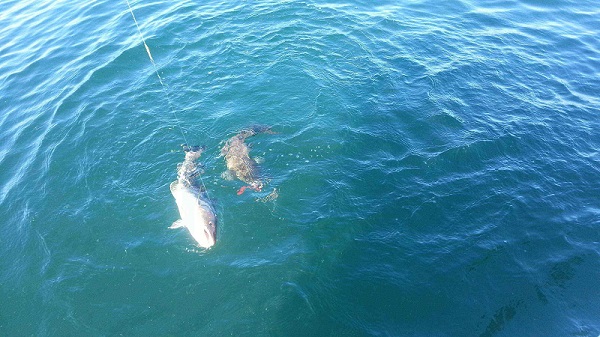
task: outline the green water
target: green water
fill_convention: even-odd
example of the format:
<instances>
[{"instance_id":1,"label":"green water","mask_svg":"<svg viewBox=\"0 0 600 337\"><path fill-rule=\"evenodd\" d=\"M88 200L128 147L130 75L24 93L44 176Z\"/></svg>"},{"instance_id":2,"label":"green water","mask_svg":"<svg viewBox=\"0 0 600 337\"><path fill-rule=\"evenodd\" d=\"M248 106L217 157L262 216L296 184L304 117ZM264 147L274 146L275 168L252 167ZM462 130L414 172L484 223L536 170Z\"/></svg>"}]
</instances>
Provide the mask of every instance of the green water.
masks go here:
<instances>
[{"instance_id":1,"label":"green water","mask_svg":"<svg viewBox=\"0 0 600 337\"><path fill-rule=\"evenodd\" d=\"M599 140L600 6L590 1L497 1L481 4L465 1L365 2L287 1L179 2L135 1L131 4L157 67L151 64L126 3L99 0L80 4L44 1L5 1L0 6L0 336L599 336L600 332L599 286L600 167ZM219 217L217 244L209 250L199 249L187 231L167 228L180 217L169 187L183 158L180 143L205 145L202 179ZM224 141L241 130L255 124L270 126L276 133L249 137L252 155L261 158L261 174L267 184L262 192L235 193L244 183L220 178L226 164L219 154ZM264 199L275 188L279 195L273 200Z\"/></svg>"}]
</instances>

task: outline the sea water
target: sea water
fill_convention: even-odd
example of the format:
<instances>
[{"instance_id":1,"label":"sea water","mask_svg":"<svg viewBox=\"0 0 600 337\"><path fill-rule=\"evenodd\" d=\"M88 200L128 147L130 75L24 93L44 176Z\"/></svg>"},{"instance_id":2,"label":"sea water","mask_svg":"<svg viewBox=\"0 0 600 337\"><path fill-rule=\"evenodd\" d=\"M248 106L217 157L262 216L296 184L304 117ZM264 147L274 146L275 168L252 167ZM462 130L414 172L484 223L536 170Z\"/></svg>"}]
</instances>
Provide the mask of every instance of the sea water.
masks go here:
<instances>
[{"instance_id":1,"label":"sea water","mask_svg":"<svg viewBox=\"0 0 600 337\"><path fill-rule=\"evenodd\" d=\"M467 0L329 1L131 1L131 6L156 65L151 63L126 1L7 1L0 2L0 336L596 336L600 335L600 4L595 1L553 0L471 1ZM168 188L183 157L180 144L204 145L202 182L218 213L217 245L208 250L199 249L187 231L167 229L180 215ZM249 137L252 157L260 157L264 191L235 194L245 183L220 177L226 166L219 154L224 140L253 125L270 126L275 133Z\"/></svg>"}]
</instances>

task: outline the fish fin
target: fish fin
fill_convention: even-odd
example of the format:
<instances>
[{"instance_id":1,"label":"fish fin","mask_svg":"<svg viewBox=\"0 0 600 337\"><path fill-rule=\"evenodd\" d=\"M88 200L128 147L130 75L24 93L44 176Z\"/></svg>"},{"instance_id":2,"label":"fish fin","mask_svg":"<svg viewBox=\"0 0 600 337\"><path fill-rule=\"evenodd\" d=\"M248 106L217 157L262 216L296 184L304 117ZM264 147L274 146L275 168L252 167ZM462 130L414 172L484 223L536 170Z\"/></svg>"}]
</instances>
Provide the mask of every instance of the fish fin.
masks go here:
<instances>
[{"instance_id":1,"label":"fish fin","mask_svg":"<svg viewBox=\"0 0 600 337\"><path fill-rule=\"evenodd\" d=\"M174 229L178 228L185 227L183 220L179 219L174 222L173 223L169 228L170 229Z\"/></svg>"},{"instance_id":2,"label":"fish fin","mask_svg":"<svg viewBox=\"0 0 600 337\"><path fill-rule=\"evenodd\" d=\"M230 143L228 140L223 146L220 151L220 155L219 157L225 156L229 151L230 147Z\"/></svg>"},{"instance_id":3,"label":"fish fin","mask_svg":"<svg viewBox=\"0 0 600 337\"><path fill-rule=\"evenodd\" d=\"M185 154L186 152L185 158L186 160L193 161L197 160L205 150L207 148L204 146L185 146L184 148Z\"/></svg>"},{"instance_id":4,"label":"fish fin","mask_svg":"<svg viewBox=\"0 0 600 337\"><path fill-rule=\"evenodd\" d=\"M204 145L200 146L196 145L191 146L187 144L183 143L185 144L181 144L181 146L184 152L202 152L206 150L206 146Z\"/></svg>"},{"instance_id":5,"label":"fish fin","mask_svg":"<svg viewBox=\"0 0 600 337\"><path fill-rule=\"evenodd\" d=\"M271 127L270 126L262 125L253 125L251 128L252 131L256 134L260 133L271 134L276 134L276 132L272 131Z\"/></svg>"}]
</instances>

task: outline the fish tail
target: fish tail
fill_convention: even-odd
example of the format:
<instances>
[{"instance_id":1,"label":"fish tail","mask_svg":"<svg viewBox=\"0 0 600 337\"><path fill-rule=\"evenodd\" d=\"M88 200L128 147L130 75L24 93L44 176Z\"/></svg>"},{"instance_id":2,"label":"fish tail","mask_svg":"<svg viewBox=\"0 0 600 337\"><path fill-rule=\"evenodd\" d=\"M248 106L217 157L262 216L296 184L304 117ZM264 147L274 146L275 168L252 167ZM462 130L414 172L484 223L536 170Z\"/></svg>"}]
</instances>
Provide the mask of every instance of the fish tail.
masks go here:
<instances>
[{"instance_id":1,"label":"fish tail","mask_svg":"<svg viewBox=\"0 0 600 337\"><path fill-rule=\"evenodd\" d=\"M189 161L194 161L198 159L206 148L205 146L188 146L187 144L183 144L182 147L186 154L185 155L185 159Z\"/></svg>"},{"instance_id":2,"label":"fish tail","mask_svg":"<svg viewBox=\"0 0 600 337\"><path fill-rule=\"evenodd\" d=\"M186 152L203 152L206 148L206 146L205 145L199 146L198 145L190 146L187 144L183 144L181 145L185 153Z\"/></svg>"},{"instance_id":3,"label":"fish tail","mask_svg":"<svg viewBox=\"0 0 600 337\"><path fill-rule=\"evenodd\" d=\"M239 136L243 138L243 139L248 138L257 134L262 133L270 134L274 134L277 132L272 131L270 126L262 125L253 125L248 128L243 130L239 133Z\"/></svg>"}]
</instances>

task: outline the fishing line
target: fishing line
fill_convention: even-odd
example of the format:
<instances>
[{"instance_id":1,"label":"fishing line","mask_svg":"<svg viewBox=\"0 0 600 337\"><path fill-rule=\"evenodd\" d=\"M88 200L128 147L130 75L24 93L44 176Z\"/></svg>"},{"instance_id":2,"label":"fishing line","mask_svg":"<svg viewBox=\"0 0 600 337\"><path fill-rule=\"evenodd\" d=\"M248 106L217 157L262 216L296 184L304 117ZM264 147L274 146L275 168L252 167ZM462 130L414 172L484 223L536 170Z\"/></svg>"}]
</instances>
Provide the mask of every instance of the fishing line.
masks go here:
<instances>
[{"instance_id":1,"label":"fishing line","mask_svg":"<svg viewBox=\"0 0 600 337\"><path fill-rule=\"evenodd\" d=\"M128 6L130 12L135 23L137 30L142 41L148 56L153 66L155 72L158 78L167 99L170 111L172 111L174 115L176 123L181 133L185 143L187 144L188 142L180 123L175 110L172 108L172 104L168 92L167 88L162 79L159 73L157 65L152 56L150 49L145 40L131 6L129 0L125 0Z\"/></svg>"},{"instance_id":2,"label":"fishing line","mask_svg":"<svg viewBox=\"0 0 600 337\"><path fill-rule=\"evenodd\" d=\"M176 125L177 125L184 140L185 144L189 144L186 137L176 112L173 108L167 88L162 79L159 73L157 65L152 56L150 49L145 40L135 16L131 6L129 0L125 0L127 4L132 17L135 23L137 30L142 41L148 56L153 66L155 72L162 87L164 93L167 99L169 110L172 111L174 116ZM208 195L208 190L207 190L201 175L199 177L205 192L210 201L210 197Z\"/></svg>"}]
</instances>

